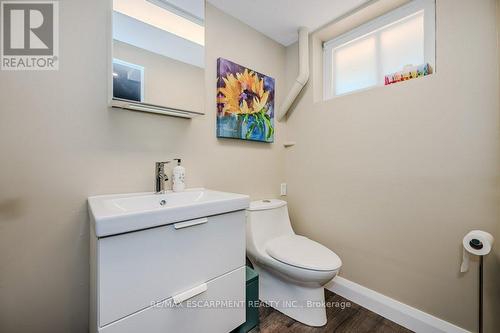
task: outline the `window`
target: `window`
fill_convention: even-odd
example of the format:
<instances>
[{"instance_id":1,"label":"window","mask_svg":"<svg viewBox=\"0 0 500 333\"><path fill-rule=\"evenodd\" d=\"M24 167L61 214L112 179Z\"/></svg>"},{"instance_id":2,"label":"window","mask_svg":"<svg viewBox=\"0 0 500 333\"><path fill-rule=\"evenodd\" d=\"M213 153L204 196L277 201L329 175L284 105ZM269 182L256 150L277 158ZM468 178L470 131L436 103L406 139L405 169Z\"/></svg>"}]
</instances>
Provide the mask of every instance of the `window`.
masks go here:
<instances>
[{"instance_id":1,"label":"window","mask_svg":"<svg viewBox=\"0 0 500 333\"><path fill-rule=\"evenodd\" d=\"M428 64L433 67L435 60L435 0L413 0L408 4L373 20L343 35L324 43L324 77L325 99L384 84L386 75L402 71L408 66L417 66Z\"/></svg>"},{"instance_id":2,"label":"window","mask_svg":"<svg viewBox=\"0 0 500 333\"><path fill-rule=\"evenodd\" d=\"M144 67L114 58L113 61L113 98L121 99L140 102L144 102Z\"/></svg>"}]
</instances>

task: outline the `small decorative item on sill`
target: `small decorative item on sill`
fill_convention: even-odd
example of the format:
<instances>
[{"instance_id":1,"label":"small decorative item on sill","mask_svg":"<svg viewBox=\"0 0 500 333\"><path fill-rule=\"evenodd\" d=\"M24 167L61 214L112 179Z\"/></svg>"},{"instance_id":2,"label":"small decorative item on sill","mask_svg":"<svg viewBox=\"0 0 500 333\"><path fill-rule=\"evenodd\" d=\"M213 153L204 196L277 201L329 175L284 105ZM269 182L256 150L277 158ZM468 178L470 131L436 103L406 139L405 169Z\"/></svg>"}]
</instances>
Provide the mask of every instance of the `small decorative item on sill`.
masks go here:
<instances>
[{"instance_id":1,"label":"small decorative item on sill","mask_svg":"<svg viewBox=\"0 0 500 333\"><path fill-rule=\"evenodd\" d=\"M385 76L385 85L389 85L395 83L412 79L432 74L432 67L428 63L423 65L415 66L409 66L405 67L402 71L391 74Z\"/></svg>"},{"instance_id":2,"label":"small decorative item on sill","mask_svg":"<svg viewBox=\"0 0 500 333\"><path fill-rule=\"evenodd\" d=\"M274 139L274 106L275 80L270 77L249 69L220 57L217 61L217 137L222 138L230 138L265 142L272 143Z\"/></svg>"}]
</instances>

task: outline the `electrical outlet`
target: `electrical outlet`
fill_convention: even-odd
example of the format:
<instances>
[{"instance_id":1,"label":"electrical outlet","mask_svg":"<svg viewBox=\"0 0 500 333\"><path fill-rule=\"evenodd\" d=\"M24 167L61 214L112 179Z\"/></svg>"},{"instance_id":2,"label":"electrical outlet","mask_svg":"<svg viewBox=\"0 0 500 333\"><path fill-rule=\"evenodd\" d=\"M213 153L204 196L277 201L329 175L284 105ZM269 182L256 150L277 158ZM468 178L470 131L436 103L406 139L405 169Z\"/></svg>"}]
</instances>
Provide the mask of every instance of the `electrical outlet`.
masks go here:
<instances>
[{"instance_id":1,"label":"electrical outlet","mask_svg":"<svg viewBox=\"0 0 500 333\"><path fill-rule=\"evenodd\" d=\"M286 196L287 194L287 183L281 183L280 190L281 197L282 196Z\"/></svg>"}]
</instances>

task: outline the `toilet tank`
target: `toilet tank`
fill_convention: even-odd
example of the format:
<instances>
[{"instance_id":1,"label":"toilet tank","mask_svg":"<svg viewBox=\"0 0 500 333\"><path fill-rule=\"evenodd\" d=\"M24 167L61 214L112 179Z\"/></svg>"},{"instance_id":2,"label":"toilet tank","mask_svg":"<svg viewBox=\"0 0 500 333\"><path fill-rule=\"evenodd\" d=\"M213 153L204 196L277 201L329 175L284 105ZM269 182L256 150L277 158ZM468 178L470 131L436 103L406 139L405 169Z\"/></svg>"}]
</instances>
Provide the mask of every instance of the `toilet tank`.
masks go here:
<instances>
[{"instance_id":1,"label":"toilet tank","mask_svg":"<svg viewBox=\"0 0 500 333\"><path fill-rule=\"evenodd\" d=\"M265 251L264 245L270 240L283 235L293 235L294 233L290 221L288 213L287 204L285 201L274 199L267 200L252 201L247 211L246 234L247 251L251 256L254 251Z\"/></svg>"}]
</instances>

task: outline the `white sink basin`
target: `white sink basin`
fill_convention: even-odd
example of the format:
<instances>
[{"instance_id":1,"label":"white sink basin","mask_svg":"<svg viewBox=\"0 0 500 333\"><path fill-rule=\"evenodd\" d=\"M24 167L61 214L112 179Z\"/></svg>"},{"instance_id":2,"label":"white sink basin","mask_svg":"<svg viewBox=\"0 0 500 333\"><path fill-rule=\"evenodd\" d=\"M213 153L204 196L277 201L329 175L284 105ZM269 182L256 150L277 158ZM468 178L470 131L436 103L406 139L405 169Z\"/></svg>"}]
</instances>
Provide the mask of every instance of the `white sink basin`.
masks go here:
<instances>
[{"instance_id":1,"label":"white sink basin","mask_svg":"<svg viewBox=\"0 0 500 333\"><path fill-rule=\"evenodd\" d=\"M183 192L169 192L165 194L140 193L94 196L88 198L91 218L94 225L96 236L100 237L144 229L167 224L245 209L249 206L249 197L246 195L222 192L199 188L197 189L190 189Z\"/></svg>"}]
</instances>

